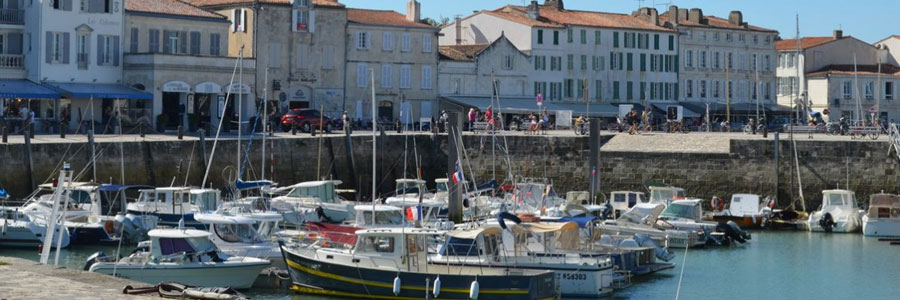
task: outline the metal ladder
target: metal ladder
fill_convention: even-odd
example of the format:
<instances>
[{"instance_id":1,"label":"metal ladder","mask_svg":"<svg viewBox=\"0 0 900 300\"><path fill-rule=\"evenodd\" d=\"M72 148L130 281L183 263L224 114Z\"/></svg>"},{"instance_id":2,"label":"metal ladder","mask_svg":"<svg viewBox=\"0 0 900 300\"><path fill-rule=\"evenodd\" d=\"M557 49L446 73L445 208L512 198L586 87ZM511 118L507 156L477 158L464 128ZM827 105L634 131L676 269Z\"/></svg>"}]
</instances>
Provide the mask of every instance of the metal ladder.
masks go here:
<instances>
[{"instance_id":1,"label":"metal ladder","mask_svg":"<svg viewBox=\"0 0 900 300\"><path fill-rule=\"evenodd\" d=\"M889 127L889 137L890 147L887 154L889 154L892 149L894 150L899 160L900 160L900 130L897 125L892 123Z\"/></svg>"}]
</instances>

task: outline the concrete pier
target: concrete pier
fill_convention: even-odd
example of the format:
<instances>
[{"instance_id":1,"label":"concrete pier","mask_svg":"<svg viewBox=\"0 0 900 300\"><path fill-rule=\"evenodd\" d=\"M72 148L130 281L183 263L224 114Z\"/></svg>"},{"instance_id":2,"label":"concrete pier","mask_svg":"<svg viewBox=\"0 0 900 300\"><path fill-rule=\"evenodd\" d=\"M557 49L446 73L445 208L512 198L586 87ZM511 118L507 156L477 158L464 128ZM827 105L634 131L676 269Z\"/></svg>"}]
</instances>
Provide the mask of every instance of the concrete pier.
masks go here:
<instances>
[{"instance_id":1,"label":"concrete pier","mask_svg":"<svg viewBox=\"0 0 900 300\"><path fill-rule=\"evenodd\" d=\"M159 296L155 294L148 294L148 296L138 296L126 295L121 292L126 285L136 287L148 286L147 284L85 271L41 265L33 261L19 258L0 256L0 299L150 299L150 296Z\"/></svg>"}]
</instances>

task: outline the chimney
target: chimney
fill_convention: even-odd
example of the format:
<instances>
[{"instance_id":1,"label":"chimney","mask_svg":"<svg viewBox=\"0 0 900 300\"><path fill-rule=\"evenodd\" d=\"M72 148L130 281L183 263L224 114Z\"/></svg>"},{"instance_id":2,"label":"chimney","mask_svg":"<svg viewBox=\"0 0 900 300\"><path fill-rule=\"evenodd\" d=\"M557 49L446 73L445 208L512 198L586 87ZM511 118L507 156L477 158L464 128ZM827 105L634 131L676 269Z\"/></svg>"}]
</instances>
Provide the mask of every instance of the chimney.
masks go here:
<instances>
[{"instance_id":1,"label":"chimney","mask_svg":"<svg viewBox=\"0 0 900 300\"><path fill-rule=\"evenodd\" d=\"M658 26L660 25L658 12L656 8L650 8L649 11L649 20L651 25Z\"/></svg>"},{"instance_id":2,"label":"chimney","mask_svg":"<svg viewBox=\"0 0 900 300\"><path fill-rule=\"evenodd\" d=\"M836 29L838 30L834 30L833 34L833 38L836 40L841 39L843 37L843 33L841 29Z\"/></svg>"},{"instance_id":3,"label":"chimney","mask_svg":"<svg viewBox=\"0 0 900 300\"><path fill-rule=\"evenodd\" d=\"M678 11L678 20L681 21L687 21L688 19L689 14L689 10L685 8L679 8Z\"/></svg>"},{"instance_id":4,"label":"chimney","mask_svg":"<svg viewBox=\"0 0 900 300\"><path fill-rule=\"evenodd\" d=\"M421 21L421 16L420 3L419 3L415 0L411 0L407 3L406 12L406 18L408 21L415 22L417 23Z\"/></svg>"},{"instance_id":5,"label":"chimney","mask_svg":"<svg viewBox=\"0 0 900 300\"><path fill-rule=\"evenodd\" d=\"M461 20L459 16L458 15L455 19L455 38L456 36L455 43L457 45L461 45L462 43L462 29Z\"/></svg>"},{"instance_id":6,"label":"chimney","mask_svg":"<svg viewBox=\"0 0 900 300\"><path fill-rule=\"evenodd\" d=\"M642 7L632 13L632 16L648 22L650 24L654 26L659 26L659 19L658 12L655 8L647 7Z\"/></svg>"},{"instance_id":7,"label":"chimney","mask_svg":"<svg viewBox=\"0 0 900 300\"><path fill-rule=\"evenodd\" d=\"M536 20L540 17L540 9L537 1L536 0L532 0L530 4L528 6L526 10L526 15L529 19Z\"/></svg>"},{"instance_id":8,"label":"chimney","mask_svg":"<svg viewBox=\"0 0 900 300\"><path fill-rule=\"evenodd\" d=\"M551 6L556 8L560 10L564 10L564 5L563 0L545 0L544 6Z\"/></svg>"},{"instance_id":9,"label":"chimney","mask_svg":"<svg viewBox=\"0 0 900 300\"><path fill-rule=\"evenodd\" d=\"M731 11L729 15L729 22L730 24L739 26L743 24L742 13L739 11Z\"/></svg>"},{"instance_id":10,"label":"chimney","mask_svg":"<svg viewBox=\"0 0 900 300\"><path fill-rule=\"evenodd\" d=\"M702 22L703 18L703 14L701 9L697 8L692 8L689 13L688 20L693 22L700 23Z\"/></svg>"},{"instance_id":11,"label":"chimney","mask_svg":"<svg viewBox=\"0 0 900 300\"><path fill-rule=\"evenodd\" d=\"M678 7L674 5L670 5L672 6L669 6L667 14L668 14L669 21L674 25L679 23L678 12Z\"/></svg>"}]
</instances>

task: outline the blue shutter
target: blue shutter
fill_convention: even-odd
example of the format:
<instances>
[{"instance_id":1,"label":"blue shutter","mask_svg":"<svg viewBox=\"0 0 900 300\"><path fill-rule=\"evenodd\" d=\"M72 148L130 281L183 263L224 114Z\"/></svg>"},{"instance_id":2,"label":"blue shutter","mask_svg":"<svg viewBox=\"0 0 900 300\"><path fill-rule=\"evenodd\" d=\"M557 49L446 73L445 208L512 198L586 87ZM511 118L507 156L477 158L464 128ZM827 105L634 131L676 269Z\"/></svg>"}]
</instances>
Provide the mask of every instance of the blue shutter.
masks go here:
<instances>
[{"instance_id":1,"label":"blue shutter","mask_svg":"<svg viewBox=\"0 0 900 300\"><path fill-rule=\"evenodd\" d=\"M67 33L63 33L63 54L62 56L63 60L63 64L68 64L70 61L70 33L66 32Z\"/></svg>"},{"instance_id":2,"label":"blue shutter","mask_svg":"<svg viewBox=\"0 0 900 300\"><path fill-rule=\"evenodd\" d=\"M59 1L63 1L62 4L62 9L68 11L72 11L72 0L61 0Z\"/></svg>"},{"instance_id":3,"label":"blue shutter","mask_svg":"<svg viewBox=\"0 0 900 300\"><path fill-rule=\"evenodd\" d=\"M97 65L103 65L104 49L104 37L106 36L101 35L97 35Z\"/></svg>"},{"instance_id":4,"label":"blue shutter","mask_svg":"<svg viewBox=\"0 0 900 300\"><path fill-rule=\"evenodd\" d=\"M52 54L53 44L53 33L51 32L46 32L46 42L44 46L46 51L45 52L46 56L45 61L48 64L52 62L52 58L53 52Z\"/></svg>"},{"instance_id":5,"label":"blue shutter","mask_svg":"<svg viewBox=\"0 0 900 300\"><path fill-rule=\"evenodd\" d=\"M184 31L180 32L178 40L179 40L179 54L187 54L188 36L187 31Z\"/></svg>"},{"instance_id":6,"label":"blue shutter","mask_svg":"<svg viewBox=\"0 0 900 300\"><path fill-rule=\"evenodd\" d=\"M113 42L113 52L112 54L114 55L113 60L113 65L115 66L119 66L120 56L121 56L120 47L120 36L114 36L113 38L112 36Z\"/></svg>"},{"instance_id":7,"label":"blue shutter","mask_svg":"<svg viewBox=\"0 0 900 300\"><path fill-rule=\"evenodd\" d=\"M11 33L7 35L8 43L8 54L19 55L23 54L23 45L22 47L23 39L23 35L20 33ZM14 3L14 1L10 3Z\"/></svg>"}]
</instances>

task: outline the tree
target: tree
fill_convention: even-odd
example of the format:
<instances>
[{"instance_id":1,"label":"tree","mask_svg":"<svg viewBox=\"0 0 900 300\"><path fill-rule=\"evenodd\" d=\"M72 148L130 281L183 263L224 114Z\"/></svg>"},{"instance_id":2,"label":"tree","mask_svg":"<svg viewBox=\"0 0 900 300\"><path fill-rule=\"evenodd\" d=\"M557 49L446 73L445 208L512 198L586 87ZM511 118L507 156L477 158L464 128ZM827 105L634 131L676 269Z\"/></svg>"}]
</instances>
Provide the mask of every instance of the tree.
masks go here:
<instances>
[{"instance_id":1,"label":"tree","mask_svg":"<svg viewBox=\"0 0 900 300\"><path fill-rule=\"evenodd\" d=\"M423 23L436 27L442 27L450 23L450 19L448 17L440 16L438 20L426 17L427 18L422 19L422 23Z\"/></svg>"}]
</instances>

